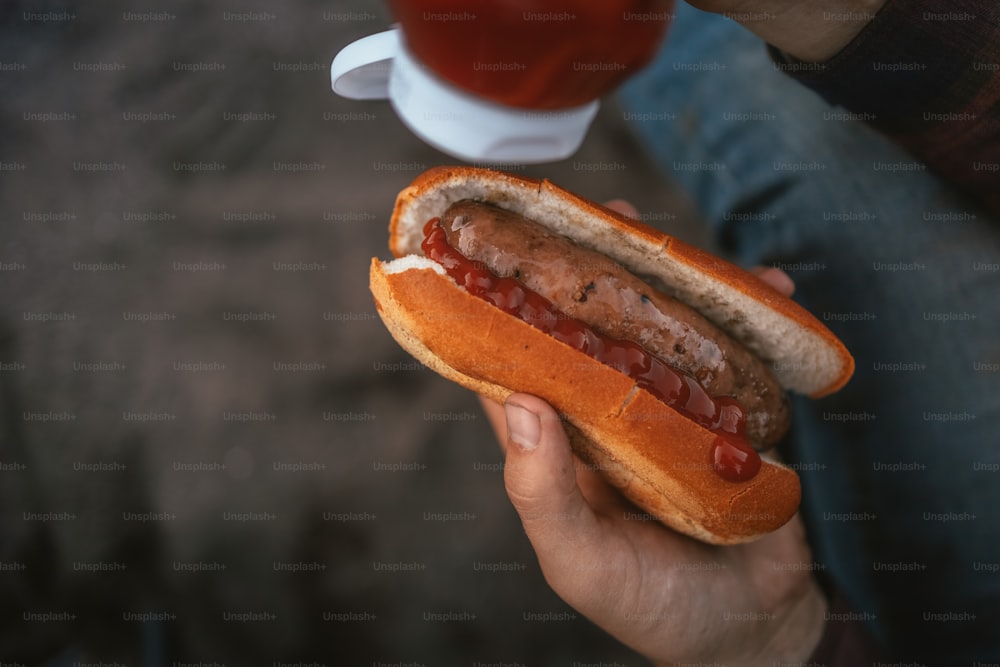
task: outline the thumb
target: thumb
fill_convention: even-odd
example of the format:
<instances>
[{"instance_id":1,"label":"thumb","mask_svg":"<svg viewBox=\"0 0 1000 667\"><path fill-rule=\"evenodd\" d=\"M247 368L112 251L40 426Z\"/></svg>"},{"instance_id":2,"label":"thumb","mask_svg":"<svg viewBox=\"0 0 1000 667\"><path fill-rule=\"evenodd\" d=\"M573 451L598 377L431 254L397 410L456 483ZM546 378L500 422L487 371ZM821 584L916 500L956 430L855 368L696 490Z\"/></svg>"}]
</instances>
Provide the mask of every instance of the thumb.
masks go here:
<instances>
[{"instance_id":1,"label":"thumb","mask_svg":"<svg viewBox=\"0 0 1000 667\"><path fill-rule=\"evenodd\" d=\"M576 479L576 462L558 414L544 401L526 394L512 394L505 403L508 435L506 452L505 483L508 495L519 516L547 577L554 571L571 571L566 568L575 557L579 557L599 541L600 526L597 517L582 495Z\"/></svg>"}]
</instances>

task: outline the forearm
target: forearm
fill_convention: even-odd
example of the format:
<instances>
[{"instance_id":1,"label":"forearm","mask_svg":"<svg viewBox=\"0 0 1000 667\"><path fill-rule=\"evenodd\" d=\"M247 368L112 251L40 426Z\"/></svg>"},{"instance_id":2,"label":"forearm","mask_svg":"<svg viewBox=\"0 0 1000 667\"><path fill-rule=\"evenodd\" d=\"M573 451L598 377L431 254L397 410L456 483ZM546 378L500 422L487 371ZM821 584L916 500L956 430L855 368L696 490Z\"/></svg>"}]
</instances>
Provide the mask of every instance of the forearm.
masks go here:
<instances>
[{"instance_id":1,"label":"forearm","mask_svg":"<svg viewBox=\"0 0 1000 667\"><path fill-rule=\"evenodd\" d=\"M831 58L851 42L874 17L887 0L762 0L691 0L690 4L703 10L721 14L740 24L783 52L799 60L809 62L822 62Z\"/></svg>"}]
</instances>

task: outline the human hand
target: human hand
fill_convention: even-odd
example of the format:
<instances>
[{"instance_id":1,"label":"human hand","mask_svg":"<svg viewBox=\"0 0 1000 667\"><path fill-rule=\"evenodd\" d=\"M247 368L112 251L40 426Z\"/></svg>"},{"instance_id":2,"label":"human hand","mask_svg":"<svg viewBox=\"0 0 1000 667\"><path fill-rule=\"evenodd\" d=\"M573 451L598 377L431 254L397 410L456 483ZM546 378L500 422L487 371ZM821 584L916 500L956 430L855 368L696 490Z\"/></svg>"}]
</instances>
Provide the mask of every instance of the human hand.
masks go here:
<instances>
[{"instance_id":1,"label":"human hand","mask_svg":"<svg viewBox=\"0 0 1000 667\"><path fill-rule=\"evenodd\" d=\"M567 603L621 641L661 665L691 663L771 666L776 663L805 663L823 632L826 602L812 575L811 556L798 515L782 528L750 544L727 547L709 546L677 533L637 510L601 477L598 471L574 457L558 414L542 400L525 394L512 394L504 407L483 399L484 408L506 452L505 477L506 490L521 519L548 585Z\"/></svg>"},{"instance_id":2,"label":"human hand","mask_svg":"<svg viewBox=\"0 0 1000 667\"><path fill-rule=\"evenodd\" d=\"M739 23L781 51L803 61L817 63L828 60L849 44L874 17L887 0L826 0L819 2L812 0L688 0L689 4L704 11L723 15Z\"/></svg>"},{"instance_id":3,"label":"human hand","mask_svg":"<svg viewBox=\"0 0 1000 667\"><path fill-rule=\"evenodd\" d=\"M504 407L484 399L483 406L506 453L505 480L508 495L520 516L547 582L566 602L627 645L661 665L693 661L748 665L806 661L818 642L823 630L826 603L811 573L811 554L798 516L781 529L751 544L729 547L706 545L674 532L634 508L592 468L574 457L558 414L542 400L525 394L512 394ZM776 269L764 269L757 274L789 296L794 287L787 275ZM628 202L612 201L607 206L632 217L638 214Z\"/></svg>"}]
</instances>

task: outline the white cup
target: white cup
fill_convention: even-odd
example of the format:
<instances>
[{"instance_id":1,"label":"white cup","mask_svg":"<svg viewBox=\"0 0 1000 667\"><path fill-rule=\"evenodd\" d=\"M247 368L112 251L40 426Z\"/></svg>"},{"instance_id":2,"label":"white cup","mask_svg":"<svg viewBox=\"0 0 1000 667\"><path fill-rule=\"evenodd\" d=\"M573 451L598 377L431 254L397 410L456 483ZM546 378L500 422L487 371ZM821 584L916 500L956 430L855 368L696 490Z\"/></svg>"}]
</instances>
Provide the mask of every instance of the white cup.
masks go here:
<instances>
[{"instance_id":1,"label":"white cup","mask_svg":"<svg viewBox=\"0 0 1000 667\"><path fill-rule=\"evenodd\" d=\"M469 94L440 78L413 57L398 27L354 41L338 53L331 66L331 82L334 93L355 100L388 99L397 115L412 132L432 146L458 159L478 163L539 163L557 161L571 156L580 146L599 106L597 99L581 106L560 110L533 111L499 104Z\"/></svg>"}]
</instances>

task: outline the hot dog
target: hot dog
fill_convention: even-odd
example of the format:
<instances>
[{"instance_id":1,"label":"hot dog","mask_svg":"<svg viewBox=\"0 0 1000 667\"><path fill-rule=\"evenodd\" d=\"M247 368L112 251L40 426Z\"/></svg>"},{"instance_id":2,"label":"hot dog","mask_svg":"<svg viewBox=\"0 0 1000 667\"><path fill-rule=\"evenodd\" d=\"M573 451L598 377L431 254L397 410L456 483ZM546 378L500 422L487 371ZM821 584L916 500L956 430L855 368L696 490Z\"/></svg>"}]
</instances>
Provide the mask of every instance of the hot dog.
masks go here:
<instances>
[{"instance_id":1,"label":"hot dog","mask_svg":"<svg viewBox=\"0 0 1000 667\"><path fill-rule=\"evenodd\" d=\"M839 389L853 373L853 359L841 343L818 320L750 274L722 260L545 182L487 170L455 167L426 171L398 195L390 226L390 249L399 259L386 263L373 257L369 281L379 315L397 341L425 365L468 388L499 401L515 390L542 396L562 414L573 446L639 507L668 526L706 542L724 544L750 541L783 525L796 511L801 493L796 472L755 453L780 439L789 425L785 389L818 397Z\"/></svg>"}]
</instances>

